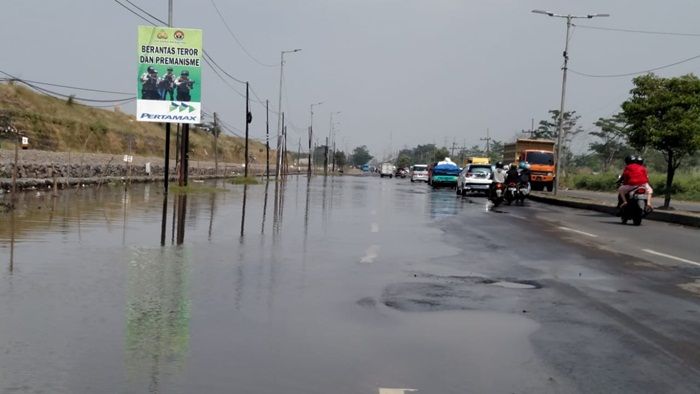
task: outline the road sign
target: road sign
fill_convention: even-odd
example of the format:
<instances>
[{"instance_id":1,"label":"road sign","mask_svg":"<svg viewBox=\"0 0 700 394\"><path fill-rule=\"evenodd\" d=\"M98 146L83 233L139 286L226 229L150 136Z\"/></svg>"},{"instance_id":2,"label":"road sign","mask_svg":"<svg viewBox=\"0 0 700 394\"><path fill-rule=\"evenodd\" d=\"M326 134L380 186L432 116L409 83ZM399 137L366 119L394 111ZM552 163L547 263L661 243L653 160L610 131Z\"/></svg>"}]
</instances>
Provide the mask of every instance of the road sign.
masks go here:
<instances>
[{"instance_id":1,"label":"road sign","mask_svg":"<svg viewBox=\"0 0 700 394\"><path fill-rule=\"evenodd\" d=\"M138 33L137 120L150 122L185 123L197 124L201 122L201 80L202 46L202 30L196 29L174 28L151 26L138 26Z\"/></svg>"},{"instance_id":2,"label":"road sign","mask_svg":"<svg viewBox=\"0 0 700 394\"><path fill-rule=\"evenodd\" d=\"M123 157L123 161L128 163L132 163L133 161L133 156L131 155L124 155Z\"/></svg>"}]
</instances>

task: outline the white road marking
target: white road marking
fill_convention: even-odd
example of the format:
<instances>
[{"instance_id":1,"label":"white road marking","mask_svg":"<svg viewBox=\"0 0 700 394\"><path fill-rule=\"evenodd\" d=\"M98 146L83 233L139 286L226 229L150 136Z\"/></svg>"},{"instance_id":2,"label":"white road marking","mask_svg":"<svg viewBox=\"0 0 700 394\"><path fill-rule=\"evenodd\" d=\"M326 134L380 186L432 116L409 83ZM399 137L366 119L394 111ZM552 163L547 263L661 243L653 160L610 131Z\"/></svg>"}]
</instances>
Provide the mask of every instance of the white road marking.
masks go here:
<instances>
[{"instance_id":1,"label":"white road marking","mask_svg":"<svg viewBox=\"0 0 700 394\"><path fill-rule=\"evenodd\" d=\"M371 226L371 232L374 233L378 233L379 231L379 225L376 223L372 223Z\"/></svg>"},{"instance_id":2,"label":"white road marking","mask_svg":"<svg viewBox=\"0 0 700 394\"><path fill-rule=\"evenodd\" d=\"M378 256L379 251L380 249L379 245L372 245L370 246L369 246L365 253L365 256L359 261L362 263L373 263Z\"/></svg>"},{"instance_id":3,"label":"white road marking","mask_svg":"<svg viewBox=\"0 0 700 394\"><path fill-rule=\"evenodd\" d=\"M596 234L589 233L582 231L566 227L562 226L558 227L563 230L568 231L595 238L598 237Z\"/></svg>"},{"instance_id":4,"label":"white road marking","mask_svg":"<svg viewBox=\"0 0 700 394\"><path fill-rule=\"evenodd\" d=\"M527 220L527 218L523 216L519 215L511 214L511 216L516 218L518 219Z\"/></svg>"},{"instance_id":5,"label":"white road marking","mask_svg":"<svg viewBox=\"0 0 700 394\"><path fill-rule=\"evenodd\" d=\"M693 265L700 266L700 263L682 258L667 254L648 249L642 249L644 252L655 255L682 262Z\"/></svg>"},{"instance_id":6,"label":"white road marking","mask_svg":"<svg viewBox=\"0 0 700 394\"><path fill-rule=\"evenodd\" d=\"M419 390L411 389L406 389L386 388L379 388L379 394L403 394L407 392L416 392Z\"/></svg>"}]
</instances>

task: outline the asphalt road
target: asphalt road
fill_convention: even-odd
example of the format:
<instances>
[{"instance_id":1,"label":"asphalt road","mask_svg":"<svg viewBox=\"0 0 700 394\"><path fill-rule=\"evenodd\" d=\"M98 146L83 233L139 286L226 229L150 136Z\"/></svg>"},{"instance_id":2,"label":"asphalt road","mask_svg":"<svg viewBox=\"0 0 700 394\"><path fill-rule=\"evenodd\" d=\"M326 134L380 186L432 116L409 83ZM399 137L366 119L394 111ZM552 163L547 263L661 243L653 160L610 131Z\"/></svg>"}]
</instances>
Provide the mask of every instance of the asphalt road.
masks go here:
<instances>
[{"instance_id":1,"label":"asphalt road","mask_svg":"<svg viewBox=\"0 0 700 394\"><path fill-rule=\"evenodd\" d=\"M603 192L583 190L564 190L559 192L563 196L573 197L603 202L613 205L617 205L617 194L610 192ZM700 212L700 202L686 201L674 199L671 199L671 207L676 210L691 212L695 213ZM664 200L664 195L658 193L653 196L653 207L659 207L663 206Z\"/></svg>"},{"instance_id":2,"label":"asphalt road","mask_svg":"<svg viewBox=\"0 0 700 394\"><path fill-rule=\"evenodd\" d=\"M45 195L25 195L22 209L13 217L1 213L0 246L0 340L0 392L103 393L126 392L196 393L402 393L404 388L423 393L695 393L700 385L700 263L698 253L699 230L649 221L639 227L619 225L616 218L595 213L530 203L491 210L484 198L459 197L450 189L433 191L423 183L373 177L315 178L309 184L304 177L276 187L217 185L227 191L205 190L167 201L163 226L163 201L157 187L136 186L125 194L119 188L71 192L54 201Z\"/></svg>"}]
</instances>

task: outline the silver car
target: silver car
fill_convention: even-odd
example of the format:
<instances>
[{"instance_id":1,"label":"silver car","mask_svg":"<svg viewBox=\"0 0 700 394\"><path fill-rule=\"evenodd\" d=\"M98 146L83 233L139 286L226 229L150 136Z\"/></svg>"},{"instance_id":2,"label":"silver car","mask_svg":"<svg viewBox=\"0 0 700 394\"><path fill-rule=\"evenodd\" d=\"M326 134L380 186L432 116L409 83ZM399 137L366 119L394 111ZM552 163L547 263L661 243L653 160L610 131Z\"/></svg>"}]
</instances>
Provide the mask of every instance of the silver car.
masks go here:
<instances>
[{"instance_id":1,"label":"silver car","mask_svg":"<svg viewBox=\"0 0 700 394\"><path fill-rule=\"evenodd\" d=\"M463 196L472 193L477 193L488 194L492 181L493 167L489 164L469 164L463 169L458 178L457 184L456 193Z\"/></svg>"},{"instance_id":2,"label":"silver car","mask_svg":"<svg viewBox=\"0 0 700 394\"><path fill-rule=\"evenodd\" d=\"M423 164L416 164L411 167L410 174L410 178L411 182L420 181L428 182L428 172L427 165Z\"/></svg>"}]
</instances>

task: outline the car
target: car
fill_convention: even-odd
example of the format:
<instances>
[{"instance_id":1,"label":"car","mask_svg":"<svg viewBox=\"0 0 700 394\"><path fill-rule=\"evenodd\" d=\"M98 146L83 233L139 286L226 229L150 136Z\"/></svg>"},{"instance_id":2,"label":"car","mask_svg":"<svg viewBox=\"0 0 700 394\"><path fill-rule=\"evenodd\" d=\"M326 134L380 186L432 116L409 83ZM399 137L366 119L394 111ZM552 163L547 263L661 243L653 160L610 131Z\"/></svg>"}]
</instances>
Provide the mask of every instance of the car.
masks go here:
<instances>
[{"instance_id":1,"label":"car","mask_svg":"<svg viewBox=\"0 0 700 394\"><path fill-rule=\"evenodd\" d=\"M488 194L492 181L493 167L489 164L469 164L463 169L458 178L456 192L460 195L466 195L470 193L477 193Z\"/></svg>"},{"instance_id":2,"label":"car","mask_svg":"<svg viewBox=\"0 0 700 394\"><path fill-rule=\"evenodd\" d=\"M428 166L425 164L416 164L412 166L409 174L411 182L420 181L428 182Z\"/></svg>"}]
</instances>

